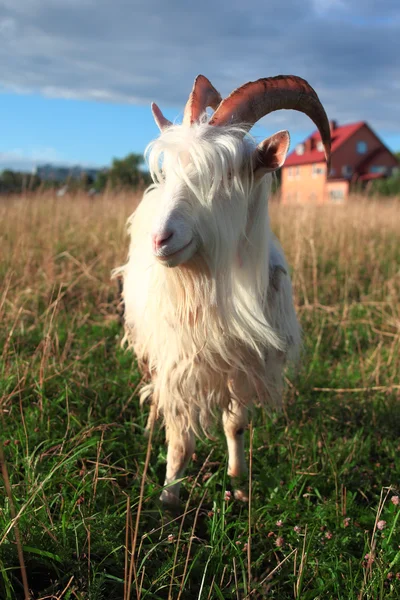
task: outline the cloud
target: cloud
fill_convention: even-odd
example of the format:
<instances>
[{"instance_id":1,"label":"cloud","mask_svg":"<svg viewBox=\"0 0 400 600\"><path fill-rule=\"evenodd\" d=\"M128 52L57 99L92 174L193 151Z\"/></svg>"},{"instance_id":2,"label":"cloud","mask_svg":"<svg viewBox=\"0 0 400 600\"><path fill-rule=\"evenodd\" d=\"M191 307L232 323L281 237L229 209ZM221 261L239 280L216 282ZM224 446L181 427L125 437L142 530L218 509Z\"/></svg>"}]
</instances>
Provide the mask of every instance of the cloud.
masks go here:
<instances>
[{"instance_id":1,"label":"cloud","mask_svg":"<svg viewBox=\"0 0 400 600\"><path fill-rule=\"evenodd\" d=\"M15 148L6 152L0 152L0 173L5 169L11 169L26 172L31 172L36 166L48 163L64 166L74 166L75 163L65 160L61 154L56 149L49 147L38 147L25 150L20 148ZM81 164L81 166L91 167L91 164Z\"/></svg>"},{"instance_id":2,"label":"cloud","mask_svg":"<svg viewBox=\"0 0 400 600\"><path fill-rule=\"evenodd\" d=\"M302 0L256 0L252 2L211 0L190 4L181 0L68 0L0 0L0 83L4 89L40 93L49 96L88 99L107 102L150 103L153 99L161 106L183 107L196 75L203 72L225 96L245 81L282 73L294 73L306 78L318 92L330 117L343 121L366 119L377 129L399 131L400 82L400 19L397 0ZM268 116L264 123L271 127L284 123L292 129L311 127L304 116L287 111Z\"/></svg>"}]
</instances>

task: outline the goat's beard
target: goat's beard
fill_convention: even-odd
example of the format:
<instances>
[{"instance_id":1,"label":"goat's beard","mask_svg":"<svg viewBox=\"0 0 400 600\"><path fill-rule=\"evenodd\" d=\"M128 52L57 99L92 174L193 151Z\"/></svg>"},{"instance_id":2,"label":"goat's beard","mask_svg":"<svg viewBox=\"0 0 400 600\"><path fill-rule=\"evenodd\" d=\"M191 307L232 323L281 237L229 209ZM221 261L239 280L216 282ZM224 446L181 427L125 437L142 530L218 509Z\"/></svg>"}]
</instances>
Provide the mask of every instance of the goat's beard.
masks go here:
<instances>
[{"instance_id":1,"label":"goat's beard","mask_svg":"<svg viewBox=\"0 0 400 600\"><path fill-rule=\"evenodd\" d=\"M137 323L131 331L127 328L127 339L132 343L139 361L146 364L153 381L152 386L153 400L168 423L174 423L178 428L209 431L209 427L215 422L215 413L228 406L235 389L240 388L240 401L248 405L256 398L278 404L281 395L271 393L275 385L268 376L265 366L266 351L261 336L256 337L253 331L245 331L247 315L242 313L250 310L235 305L234 299L237 295L235 280L236 265L218 265L210 261L205 249L197 252L191 260L172 269L166 269L157 264L152 273L151 293L148 297L144 323Z\"/></svg>"}]
</instances>

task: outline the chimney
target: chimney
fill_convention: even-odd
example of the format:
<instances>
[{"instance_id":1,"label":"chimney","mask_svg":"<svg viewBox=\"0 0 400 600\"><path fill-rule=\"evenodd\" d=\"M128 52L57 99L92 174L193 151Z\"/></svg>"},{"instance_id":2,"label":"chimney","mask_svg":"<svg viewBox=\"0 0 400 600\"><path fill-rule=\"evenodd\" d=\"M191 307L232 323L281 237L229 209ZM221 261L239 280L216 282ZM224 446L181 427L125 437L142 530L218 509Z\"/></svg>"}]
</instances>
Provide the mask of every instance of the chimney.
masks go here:
<instances>
[{"instance_id":1,"label":"chimney","mask_svg":"<svg viewBox=\"0 0 400 600\"><path fill-rule=\"evenodd\" d=\"M309 138L304 141L305 152L308 152L312 150L312 140L311 138Z\"/></svg>"},{"instance_id":2,"label":"chimney","mask_svg":"<svg viewBox=\"0 0 400 600\"><path fill-rule=\"evenodd\" d=\"M331 120L329 121L330 129L331 134L336 130L338 125L336 120Z\"/></svg>"}]
</instances>

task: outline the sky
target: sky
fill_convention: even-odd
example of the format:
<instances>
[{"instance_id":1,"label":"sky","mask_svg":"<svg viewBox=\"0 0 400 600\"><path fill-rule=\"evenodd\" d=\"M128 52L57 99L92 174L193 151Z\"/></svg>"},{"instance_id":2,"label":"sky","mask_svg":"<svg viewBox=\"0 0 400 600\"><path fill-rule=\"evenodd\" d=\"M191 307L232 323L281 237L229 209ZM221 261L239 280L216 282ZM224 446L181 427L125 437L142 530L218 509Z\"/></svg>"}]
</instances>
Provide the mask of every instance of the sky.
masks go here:
<instances>
[{"instance_id":1,"label":"sky","mask_svg":"<svg viewBox=\"0 0 400 600\"><path fill-rule=\"evenodd\" d=\"M180 120L195 77L200 73L207 76L224 97L237 87L251 80L281 74L294 74L305 78L316 90L330 118L342 123L365 120L393 151L400 151L400 0L209 0L193 3L181 0L0 0L0 168L32 169L34 165L47 162L106 167L114 157L121 157L131 152L141 153L158 132L151 115L150 103L155 100L170 121ZM281 111L266 116L252 131L260 140L283 128L291 131L292 147L314 129L308 117L294 111Z\"/></svg>"}]
</instances>

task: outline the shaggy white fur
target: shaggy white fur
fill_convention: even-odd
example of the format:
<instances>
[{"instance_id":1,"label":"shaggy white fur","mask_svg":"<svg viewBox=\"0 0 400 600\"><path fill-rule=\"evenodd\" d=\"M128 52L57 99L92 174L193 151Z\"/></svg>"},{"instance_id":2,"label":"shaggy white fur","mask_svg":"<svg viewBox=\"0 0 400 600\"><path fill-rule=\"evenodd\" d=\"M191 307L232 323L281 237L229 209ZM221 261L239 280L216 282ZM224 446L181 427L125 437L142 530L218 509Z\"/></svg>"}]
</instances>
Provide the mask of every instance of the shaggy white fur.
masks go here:
<instances>
[{"instance_id":1,"label":"shaggy white fur","mask_svg":"<svg viewBox=\"0 0 400 600\"><path fill-rule=\"evenodd\" d=\"M241 406L249 407L257 400L266 405L280 406L285 359L297 357L301 342L301 333L293 305L291 283L283 251L271 232L267 205L273 175L258 177L254 159L255 142L242 126L211 127L205 118L189 127L169 126L149 148L149 164L155 184L148 189L136 211L129 220L130 246L128 263L115 272L122 274L125 306L125 339L135 352L140 364L145 365L151 382L143 390L142 399L150 397L166 424L168 435L179 439L193 432L208 431L218 412L229 409L232 398Z\"/></svg>"},{"instance_id":2,"label":"shaggy white fur","mask_svg":"<svg viewBox=\"0 0 400 600\"><path fill-rule=\"evenodd\" d=\"M158 407L165 419L180 428L207 427L215 407L226 407L229 400L227 385L229 380L240 380L241 401L250 404L253 397L280 404L273 360L284 354L296 355L300 342L300 332L292 301L291 286L284 254L270 231L267 200L271 183L271 174L255 182L251 163L252 143L239 127L211 128L204 122L190 128L170 127L150 147L149 163L156 184L147 191L140 205L129 221L131 241L128 263L118 271L123 275L126 318L126 339L134 349L139 360L146 363L152 378ZM182 219L190 219L197 248L190 260L172 269L165 268L153 254L150 239L151 226L166 207L175 206L180 198ZM272 286L271 272L279 281Z\"/></svg>"}]
</instances>

